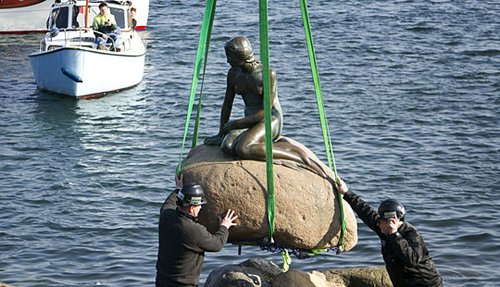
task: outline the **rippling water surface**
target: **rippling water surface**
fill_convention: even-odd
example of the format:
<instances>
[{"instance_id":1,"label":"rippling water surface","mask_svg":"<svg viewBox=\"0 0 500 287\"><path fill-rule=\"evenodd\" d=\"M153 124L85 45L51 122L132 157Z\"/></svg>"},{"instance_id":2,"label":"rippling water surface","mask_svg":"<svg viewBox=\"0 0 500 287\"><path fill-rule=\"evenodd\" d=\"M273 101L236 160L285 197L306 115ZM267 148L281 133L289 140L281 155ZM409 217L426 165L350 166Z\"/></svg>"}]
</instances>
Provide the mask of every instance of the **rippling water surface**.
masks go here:
<instances>
[{"instance_id":1,"label":"rippling water surface","mask_svg":"<svg viewBox=\"0 0 500 287\"><path fill-rule=\"evenodd\" d=\"M310 1L310 16L326 108L328 113L338 169L351 188L375 205L385 197L397 197L404 202L409 212L407 218L420 229L447 286L498 286L500 243L499 147L500 61L500 4L496 1L324 1ZM20 286L144 286L153 284L155 273L158 209L173 185L173 175L180 151L181 138L204 5L201 1L172 1L152 1L148 32L143 34L148 48L144 81L135 88L99 99L78 101L36 90L27 55L37 49L41 35L0 36L0 281ZM304 143L324 159L323 148L298 1L269 1L271 64L278 74L280 96L285 115L285 134ZM216 133L227 67L222 46L231 37L242 34L248 36L258 51L258 2L219 0L208 62L201 133L202 138ZM294 260L293 267L305 270L342 267L383 265L377 238L362 222L359 226L359 242L355 249L342 255L325 254L304 261ZM215 267L259 256L281 263L279 256L246 246L239 257L235 246L228 245L221 253L207 255L201 281Z\"/></svg>"}]
</instances>

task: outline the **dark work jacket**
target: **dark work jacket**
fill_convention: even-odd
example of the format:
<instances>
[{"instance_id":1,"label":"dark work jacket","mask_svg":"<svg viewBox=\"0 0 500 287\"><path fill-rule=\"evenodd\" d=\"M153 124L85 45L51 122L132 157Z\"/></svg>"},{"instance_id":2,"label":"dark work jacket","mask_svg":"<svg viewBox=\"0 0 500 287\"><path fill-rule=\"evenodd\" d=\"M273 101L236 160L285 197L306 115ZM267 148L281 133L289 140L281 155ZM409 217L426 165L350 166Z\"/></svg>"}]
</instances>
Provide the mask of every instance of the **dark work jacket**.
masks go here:
<instances>
[{"instance_id":1,"label":"dark work jacket","mask_svg":"<svg viewBox=\"0 0 500 287\"><path fill-rule=\"evenodd\" d=\"M439 287L443 286L441 275L436 270L434 263L429 253L421 236L413 226L405 221L399 228L397 233L387 236L383 234L377 224L379 217L378 213L353 192L349 191L344 194L344 200L349 203L352 208L366 225L376 232L381 240L383 258L386 264L386 268L394 287Z\"/></svg>"},{"instance_id":2,"label":"dark work jacket","mask_svg":"<svg viewBox=\"0 0 500 287\"><path fill-rule=\"evenodd\" d=\"M212 234L192 216L183 212L176 208L176 194L174 191L166 200L160 212L159 231L159 244L157 264L156 286L197 286L204 258L204 252L213 252L220 251L227 241L229 233L227 227L221 226L215 234Z\"/></svg>"}]
</instances>

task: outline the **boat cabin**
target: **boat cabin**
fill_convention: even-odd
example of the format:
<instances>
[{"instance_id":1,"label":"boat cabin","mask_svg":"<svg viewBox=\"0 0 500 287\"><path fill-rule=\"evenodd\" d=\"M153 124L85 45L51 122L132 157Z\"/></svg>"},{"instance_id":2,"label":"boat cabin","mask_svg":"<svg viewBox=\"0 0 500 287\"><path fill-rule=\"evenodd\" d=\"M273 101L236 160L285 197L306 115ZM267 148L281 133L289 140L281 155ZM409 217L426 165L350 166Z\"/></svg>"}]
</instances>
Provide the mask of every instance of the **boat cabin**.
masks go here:
<instances>
[{"instance_id":1,"label":"boat cabin","mask_svg":"<svg viewBox=\"0 0 500 287\"><path fill-rule=\"evenodd\" d=\"M64 46L78 46L82 47L96 48L97 44L95 40L97 32L92 30L92 24L94 17L100 13L99 7L100 3L104 2L108 5L110 13L115 17L117 26L121 32L131 31L132 29L128 20L130 16L130 1L92 1L88 2L88 11L86 1L76 0L57 0L52 6L46 23L48 31L49 39L45 37L44 45L46 50L52 50ZM77 31L80 33L68 33L72 31Z\"/></svg>"}]
</instances>

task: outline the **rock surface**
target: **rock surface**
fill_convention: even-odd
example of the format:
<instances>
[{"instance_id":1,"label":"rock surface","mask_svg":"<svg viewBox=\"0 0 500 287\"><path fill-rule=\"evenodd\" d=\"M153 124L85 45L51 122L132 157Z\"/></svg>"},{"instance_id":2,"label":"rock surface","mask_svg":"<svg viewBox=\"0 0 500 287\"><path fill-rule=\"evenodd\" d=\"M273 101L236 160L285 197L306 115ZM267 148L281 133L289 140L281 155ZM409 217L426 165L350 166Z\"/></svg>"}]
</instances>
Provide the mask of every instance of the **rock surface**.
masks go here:
<instances>
[{"instance_id":1,"label":"rock surface","mask_svg":"<svg viewBox=\"0 0 500 287\"><path fill-rule=\"evenodd\" d=\"M352 268L338 269L324 270L320 272L325 274L327 281L334 284L344 284L338 286L361 287L391 287L393 286L387 273L385 267L369 267L365 268Z\"/></svg>"},{"instance_id":2,"label":"rock surface","mask_svg":"<svg viewBox=\"0 0 500 287\"><path fill-rule=\"evenodd\" d=\"M334 285L328 282L324 274L316 271L310 272L305 272L292 269L276 276L272 282L272 287L343 287L343 285Z\"/></svg>"},{"instance_id":3,"label":"rock surface","mask_svg":"<svg viewBox=\"0 0 500 287\"><path fill-rule=\"evenodd\" d=\"M251 286L260 287L270 287L273 278L283 271L275 264L273 262L261 259L251 259L236 265L227 265L213 270L209 275L205 283L204 287L220 287L224 286L229 287L246 286L253 287Z\"/></svg>"},{"instance_id":4,"label":"rock surface","mask_svg":"<svg viewBox=\"0 0 500 287\"><path fill-rule=\"evenodd\" d=\"M266 209L267 186L266 163L261 161L245 160L237 160L225 154L218 147L201 145L192 150L187 159L183 160L182 169L185 183L199 183L204 187L208 202L200 212L200 222L213 232L219 225L218 216L222 216L229 209L234 209L239 216L238 226L231 228L229 241L247 244L254 244L268 235L268 226ZM290 161L275 162L274 169L275 213L275 229L274 238L275 242L302 249L328 248L337 246L340 235L340 214L336 193L329 182L306 168ZM344 200L343 204L347 226L345 237L344 250L350 250L357 242L357 224L353 211Z\"/></svg>"},{"instance_id":5,"label":"rock surface","mask_svg":"<svg viewBox=\"0 0 500 287\"><path fill-rule=\"evenodd\" d=\"M350 268L306 272L292 269L284 273L275 263L262 259L251 259L236 265L227 265L215 269L210 273L204 286L207 287L310 287L392 287L389 277L384 267Z\"/></svg>"}]
</instances>

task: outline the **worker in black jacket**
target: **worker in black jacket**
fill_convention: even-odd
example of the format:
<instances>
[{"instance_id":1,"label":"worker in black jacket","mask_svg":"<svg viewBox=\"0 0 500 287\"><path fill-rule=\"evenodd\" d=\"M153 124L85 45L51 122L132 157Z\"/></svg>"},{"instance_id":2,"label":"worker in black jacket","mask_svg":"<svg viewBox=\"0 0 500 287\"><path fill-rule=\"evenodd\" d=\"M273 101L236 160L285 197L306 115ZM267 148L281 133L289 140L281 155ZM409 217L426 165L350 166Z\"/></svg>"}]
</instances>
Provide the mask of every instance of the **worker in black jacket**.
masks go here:
<instances>
[{"instance_id":1,"label":"worker in black jacket","mask_svg":"<svg viewBox=\"0 0 500 287\"><path fill-rule=\"evenodd\" d=\"M234 210L229 210L221 221L219 229L215 234L211 234L204 226L197 222L197 217L202 205L206 203L203 187L199 185L187 184L176 190L169 195L161 209L160 213L159 232L159 246L158 257L156 267L157 271L156 280L156 286L166 286L170 287L183 286L198 286L199 279L204 258L204 252L216 252L221 250L227 241L229 233L228 229L232 226L236 225L235 221L238 216L234 214ZM179 181L177 182L179 188Z\"/></svg>"},{"instance_id":2,"label":"worker in black jacket","mask_svg":"<svg viewBox=\"0 0 500 287\"><path fill-rule=\"evenodd\" d=\"M335 184L337 190L342 194L345 201L349 203L352 208L366 225L372 229L379 236L382 245L381 249L386 268L392 282L395 287L443 287L443 282L442 278L436 270L435 265L431 257L419 232L410 224L404 220L405 210L403 206L399 201L392 199L384 200L380 205L377 212L374 210L357 195L348 189L346 184L341 180Z\"/></svg>"}]
</instances>

